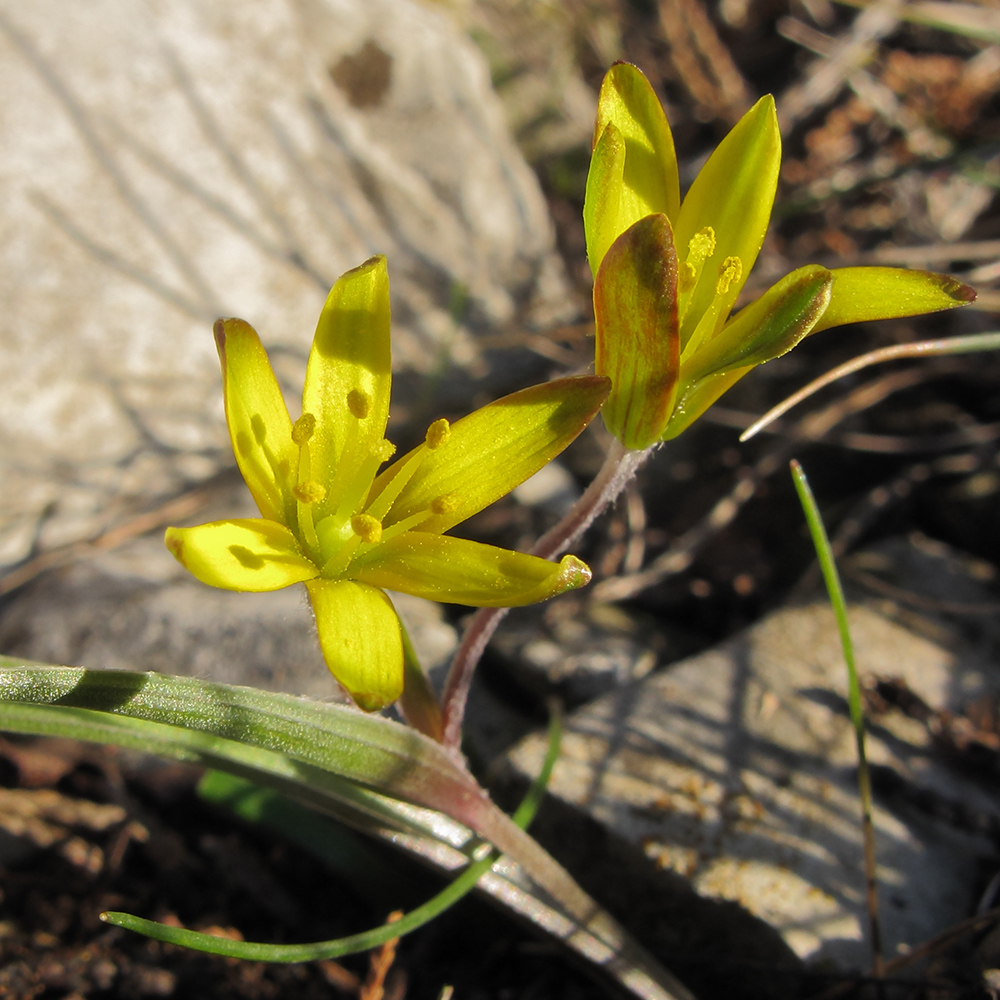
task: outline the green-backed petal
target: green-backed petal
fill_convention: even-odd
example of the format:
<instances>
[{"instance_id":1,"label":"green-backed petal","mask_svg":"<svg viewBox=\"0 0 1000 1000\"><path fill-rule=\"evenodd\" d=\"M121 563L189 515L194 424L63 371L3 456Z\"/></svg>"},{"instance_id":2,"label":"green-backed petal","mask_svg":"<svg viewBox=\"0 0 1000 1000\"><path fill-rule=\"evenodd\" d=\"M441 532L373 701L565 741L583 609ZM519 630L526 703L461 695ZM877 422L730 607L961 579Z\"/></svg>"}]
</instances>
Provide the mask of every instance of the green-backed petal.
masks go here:
<instances>
[{"instance_id":1,"label":"green-backed petal","mask_svg":"<svg viewBox=\"0 0 1000 1000\"><path fill-rule=\"evenodd\" d=\"M229 590L256 592L275 590L316 577L318 568L303 555L292 532L282 524L262 519L231 519L188 528L167 528L164 541L167 547L183 566L203 583Z\"/></svg>"},{"instance_id":2,"label":"green-backed petal","mask_svg":"<svg viewBox=\"0 0 1000 1000\"><path fill-rule=\"evenodd\" d=\"M313 579L306 584L315 615L320 645L327 664L333 675L363 710L375 711L390 704L401 696L404 679L404 658L399 619L388 597L378 588L350 580Z\"/></svg>"},{"instance_id":3,"label":"green-backed petal","mask_svg":"<svg viewBox=\"0 0 1000 1000\"><path fill-rule=\"evenodd\" d=\"M785 276L760 297L740 311L713 339L681 359L681 385L689 386L710 375L750 365L755 366L787 353L814 329L830 302L833 279L830 271L818 265L807 265Z\"/></svg>"},{"instance_id":4,"label":"green-backed petal","mask_svg":"<svg viewBox=\"0 0 1000 1000\"><path fill-rule=\"evenodd\" d=\"M728 257L737 257L741 262L740 274L721 294L720 323L727 316L755 262L764 239L773 205L780 166L781 142L773 98L769 94L755 104L720 143L698 175L684 199L674 229L678 257L685 261L690 239L709 226L715 234L715 251L706 261L683 322L681 332L682 347L715 297L720 270Z\"/></svg>"},{"instance_id":5,"label":"green-backed petal","mask_svg":"<svg viewBox=\"0 0 1000 1000\"><path fill-rule=\"evenodd\" d=\"M328 487L335 482L349 484L358 465L384 437L388 414L391 378L389 284L385 257L377 255L341 276L332 288L319 319L307 367L303 396L303 413L311 413L317 421L310 442L310 478ZM317 510L317 517L337 502L334 489Z\"/></svg>"},{"instance_id":6,"label":"green-backed petal","mask_svg":"<svg viewBox=\"0 0 1000 1000\"><path fill-rule=\"evenodd\" d=\"M676 437L698 418L742 377L754 369L756 364L707 376L694 385L680 390L673 413L663 435L663 440L669 440Z\"/></svg>"},{"instance_id":7,"label":"green-backed petal","mask_svg":"<svg viewBox=\"0 0 1000 1000\"><path fill-rule=\"evenodd\" d=\"M420 445L427 452L414 476L403 489L384 521L386 527L434 507L443 512L432 514L419 525L422 532L444 532L504 496L559 454L587 425L607 397L611 382L603 376L581 376L550 381L501 398L452 424L447 442L432 450ZM376 479L371 496L376 497L418 449L399 460Z\"/></svg>"},{"instance_id":8,"label":"green-backed petal","mask_svg":"<svg viewBox=\"0 0 1000 1000\"><path fill-rule=\"evenodd\" d=\"M593 288L596 329L596 373L611 377L612 389L601 415L610 432L629 449L644 450L660 438L672 411L677 387L679 352L677 285L677 261L670 224L665 214L649 215L635 223L614 242L603 259Z\"/></svg>"},{"instance_id":9,"label":"green-backed petal","mask_svg":"<svg viewBox=\"0 0 1000 1000\"><path fill-rule=\"evenodd\" d=\"M351 571L360 581L437 601L483 607L512 607L535 603L585 585L591 578L589 567L574 556L566 555L558 564L536 557L464 539L411 530L395 537L356 562Z\"/></svg>"},{"instance_id":10,"label":"green-backed petal","mask_svg":"<svg viewBox=\"0 0 1000 1000\"><path fill-rule=\"evenodd\" d=\"M910 316L963 306L975 300L976 293L972 288L949 276L931 272L888 267L853 267L833 270L833 284L830 304L812 332L845 324Z\"/></svg>"},{"instance_id":11,"label":"green-backed petal","mask_svg":"<svg viewBox=\"0 0 1000 1000\"><path fill-rule=\"evenodd\" d=\"M678 169L673 139L661 102L647 79L636 66L619 62L606 73L600 90L594 136L594 152L587 187L584 216L591 265L595 274L606 250L619 235L640 219L650 214L662 213L675 221L680 205ZM607 164L620 156L615 146L624 146L623 162L609 170ZM610 198L602 191L610 182L620 189ZM613 143L608 141L608 125L612 127Z\"/></svg>"},{"instance_id":12,"label":"green-backed petal","mask_svg":"<svg viewBox=\"0 0 1000 1000\"><path fill-rule=\"evenodd\" d=\"M595 275L608 249L615 239L623 230L620 220L620 206L622 199L626 149L624 137L614 124L608 124L595 144L588 173L583 214L588 259Z\"/></svg>"},{"instance_id":13,"label":"green-backed petal","mask_svg":"<svg viewBox=\"0 0 1000 1000\"><path fill-rule=\"evenodd\" d=\"M272 520L286 522L295 509L291 491L297 455L291 437L291 421L279 387L257 333L250 325L238 318L216 321L214 331L222 368L225 410L234 452L238 465L262 516Z\"/></svg>"}]
</instances>

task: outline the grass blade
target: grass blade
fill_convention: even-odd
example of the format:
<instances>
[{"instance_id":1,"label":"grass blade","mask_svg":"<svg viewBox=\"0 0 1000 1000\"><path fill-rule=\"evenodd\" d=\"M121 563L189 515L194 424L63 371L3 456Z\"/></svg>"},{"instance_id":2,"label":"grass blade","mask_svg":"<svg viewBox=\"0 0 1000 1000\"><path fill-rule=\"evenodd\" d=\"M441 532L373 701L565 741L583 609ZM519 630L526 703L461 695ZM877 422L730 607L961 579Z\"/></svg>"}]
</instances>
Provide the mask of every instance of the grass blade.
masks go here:
<instances>
[{"instance_id":1,"label":"grass blade","mask_svg":"<svg viewBox=\"0 0 1000 1000\"><path fill-rule=\"evenodd\" d=\"M819 510L804 471L799 463L793 459L791 466L793 480L807 523L837 623L848 673L848 698L850 717L855 734L858 756L858 781L862 810L862 826L866 881L866 890L873 957L873 970L875 977L881 979L884 971L880 922L879 922L871 784L865 746L865 726L860 687L848 619L846 602L827 533Z\"/></svg>"},{"instance_id":2,"label":"grass blade","mask_svg":"<svg viewBox=\"0 0 1000 1000\"><path fill-rule=\"evenodd\" d=\"M137 932L153 939L216 955L246 960L289 963L336 958L369 950L416 930L448 909L474 888L498 856L485 844L480 845L485 856L477 859L442 891L395 922L340 939L308 944L281 945L233 940L152 921L122 912L111 911L100 914L100 919L112 925ZM513 817L519 827L526 829L536 813L558 755L561 736L561 721L558 711L553 711L550 722L548 747L543 767Z\"/></svg>"}]
</instances>

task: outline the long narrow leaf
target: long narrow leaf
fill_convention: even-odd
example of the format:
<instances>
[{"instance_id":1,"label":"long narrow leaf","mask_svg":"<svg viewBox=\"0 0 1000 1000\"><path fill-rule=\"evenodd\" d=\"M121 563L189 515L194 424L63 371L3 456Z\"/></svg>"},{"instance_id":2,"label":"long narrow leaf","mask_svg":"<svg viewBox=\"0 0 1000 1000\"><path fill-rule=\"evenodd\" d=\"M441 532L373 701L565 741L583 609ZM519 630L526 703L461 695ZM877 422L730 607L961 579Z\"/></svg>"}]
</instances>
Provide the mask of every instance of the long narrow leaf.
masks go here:
<instances>
[{"instance_id":1,"label":"long narrow leaf","mask_svg":"<svg viewBox=\"0 0 1000 1000\"><path fill-rule=\"evenodd\" d=\"M640 948L535 841L496 808L467 771L438 744L403 726L344 707L246 688L164 675L49 666L0 657L0 728L23 733L54 734L129 747L222 770L244 777L350 822L451 870L468 864L484 840L504 854L480 879L479 885L543 929L560 938L641 997L682 1000L692 995Z\"/></svg>"},{"instance_id":2,"label":"long narrow leaf","mask_svg":"<svg viewBox=\"0 0 1000 1000\"><path fill-rule=\"evenodd\" d=\"M799 463L793 459L791 469L794 483L807 523L837 623L848 675L849 710L858 752L858 781L862 810L862 824L867 896L873 958L873 967L876 978L881 978L883 971L882 944L878 908L871 783L865 746L865 726L860 687L848 619L846 601L827 533L818 507L804 471Z\"/></svg>"},{"instance_id":3,"label":"long narrow leaf","mask_svg":"<svg viewBox=\"0 0 1000 1000\"><path fill-rule=\"evenodd\" d=\"M177 927L114 911L101 913L101 919L110 924L137 932L154 939L213 954L246 960L291 963L335 958L370 950L390 940L412 932L441 914L473 889L484 874L491 869L496 856L486 845L482 845L481 856L442 891L395 922L361 933L338 939L308 944L286 945L239 941ZM550 722L548 747L543 767L513 817L513 821L524 830L530 824L536 813L558 755L561 736L561 719L558 711L554 711Z\"/></svg>"}]
</instances>

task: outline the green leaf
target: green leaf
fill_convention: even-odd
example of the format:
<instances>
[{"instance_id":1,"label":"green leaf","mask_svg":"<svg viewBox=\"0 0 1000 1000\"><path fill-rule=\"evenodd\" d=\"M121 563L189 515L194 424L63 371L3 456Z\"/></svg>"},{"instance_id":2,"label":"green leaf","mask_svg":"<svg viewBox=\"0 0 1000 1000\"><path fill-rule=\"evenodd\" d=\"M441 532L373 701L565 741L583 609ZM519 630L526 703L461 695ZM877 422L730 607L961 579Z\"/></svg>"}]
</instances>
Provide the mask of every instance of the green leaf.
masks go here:
<instances>
[{"instance_id":1,"label":"green leaf","mask_svg":"<svg viewBox=\"0 0 1000 1000\"><path fill-rule=\"evenodd\" d=\"M473 832L505 853L513 861L482 884L508 905L566 942L637 995L652 1000L690 1000L689 992L638 947L542 848L490 802L489 797L442 746L398 724L348 708L190 678L40 665L0 657L0 729L21 733L50 734L124 746L222 770L245 777L406 847L447 868L466 863L481 842Z\"/></svg>"},{"instance_id":2,"label":"green leaf","mask_svg":"<svg viewBox=\"0 0 1000 1000\"><path fill-rule=\"evenodd\" d=\"M339 957L369 950L417 929L441 914L474 888L482 876L491 871L496 855L484 849L486 856L478 859L447 887L427 902L394 922L368 931L335 940L298 945L286 945L239 941L151 921L122 912L105 912L100 915L105 922L137 932L154 939L213 954L245 960L290 963ZM550 726L550 739L543 767L511 820L519 827L525 829L534 817L558 755L561 732L559 713L555 711ZM274 804L272 793L260 789L255 801L248 802L246 782L237 805L245 815L248 809ZM231 794L238 790L231 786L223 790Z\"/></svg>"}]
</instances>

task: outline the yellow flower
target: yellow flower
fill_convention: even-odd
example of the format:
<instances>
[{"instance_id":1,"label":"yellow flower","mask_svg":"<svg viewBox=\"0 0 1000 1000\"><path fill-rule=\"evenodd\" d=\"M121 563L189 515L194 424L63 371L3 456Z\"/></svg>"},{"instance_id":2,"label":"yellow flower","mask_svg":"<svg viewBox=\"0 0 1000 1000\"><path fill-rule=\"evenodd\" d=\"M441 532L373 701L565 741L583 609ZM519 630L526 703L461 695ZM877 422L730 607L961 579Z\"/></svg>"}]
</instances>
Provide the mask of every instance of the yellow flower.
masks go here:
<instances>
[{"instance_id":1,"label":"yellow flower","mask_svg":"<svg viewBox=\"0 0 1000 1000\"><path fill-rule=\"evenodd\" d=\"M974 290L943 274L884 267L854 267L831 270L812 264L789 274L730 319L730 313L759 253L769 222L780 168L781 142L773 100L769 95L756 103L713 152L681 202L676 156L670 130L660 103L647 79L634 65L618 63L608 72L601 88L584 212L588 254L595 277L596 371L610 376L614 385L602 415L611 432L629 448L641 449L680 433L736 381L759 364L785 353L807 335L841 324L921 314L965 304L975 298Z\"/></svg>"},{"instance_id":2,"label":"yellow flower","mask_svg":"<svg viewBox=\"0 0 1000 1000\"><path fill-rule=\"evenodd\" d=\"M561 379L513 394L454 422L435 420L422 443L379 474L378 470L396 450L385 438L391 381L389 288L385 258L378 256L342 276L333 287L320 317L307 366L301 416L293 424L257 333L241 319L220 320L214 328L222 366L226 415L236 459L262 517L226 520L189 528L168 528L165 545L190 572L206 584L238 591L269 591L304 581L309 593L324 657L335 677L362 708L373 711L399 698L403 687L404 661L400 623L383 587L441 601L481 606L516 606L540 601L589 582L589 567L571 555L558 563L443 534L526 480L568 445L594 416L608 393L608 379L598 376Z\"/></svg>"}]
</instances>

